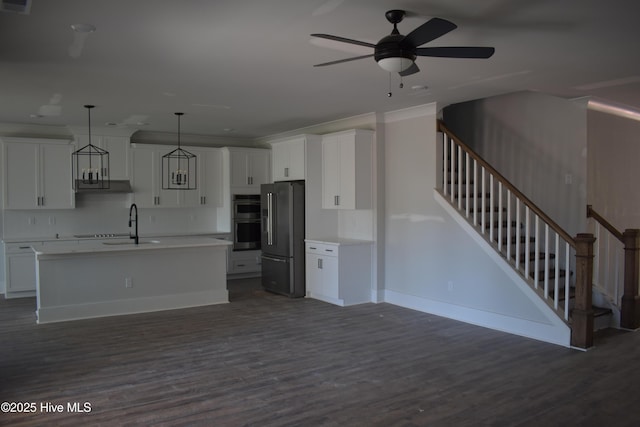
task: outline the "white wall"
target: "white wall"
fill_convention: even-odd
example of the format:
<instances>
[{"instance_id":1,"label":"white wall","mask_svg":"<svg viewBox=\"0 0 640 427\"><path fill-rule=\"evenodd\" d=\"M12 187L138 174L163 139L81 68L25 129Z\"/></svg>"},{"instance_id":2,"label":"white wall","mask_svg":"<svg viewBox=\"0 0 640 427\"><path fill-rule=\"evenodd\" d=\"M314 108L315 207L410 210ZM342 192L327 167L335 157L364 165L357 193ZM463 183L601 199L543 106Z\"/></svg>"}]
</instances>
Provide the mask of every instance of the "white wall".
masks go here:
<instances>
[{"instance_id":1,"label":"white wall","mask_svg":"<svg viewBox=\"0 0 640 427\"><path fill-rule=\"evenodd\" d=\"M587 120L586 103L572 101L535 92L520 92L453 105L444 109L444 118L447 125L462 141L469 145L570 234L586 232L587 146Z\"/></svg>"},{"instance_id":2,"label":"white wall","mask_svg":"<svg viewBox=\"0 0 640 427\"><path fill-rule=\"evenodd\" d=\"M638 184L640 180L640 170L638 166L640 158L640 121L630 119L595 111L588 111L588 201L598 213L602 215L617 228L622 231L628 228L640 228L640 197L638 197Z\"/></svg>"},{"instance_id":3,"label":"white wall","mask_svg":"<svg viewBox=\"0 0 640 427\"><path fill-rule=\"evenodd\" d=\"M385 216L385 301L469 322L541 339L533 330L529 335L527 328L535 329L535 324L550 324L549 317L532 303L529 295L521 290L497 263L471 239L435 199L433 190L436 186L436 115L435 107L430 115L385 123L385 191L386 195Z\"/></svg>"}]
</instances>

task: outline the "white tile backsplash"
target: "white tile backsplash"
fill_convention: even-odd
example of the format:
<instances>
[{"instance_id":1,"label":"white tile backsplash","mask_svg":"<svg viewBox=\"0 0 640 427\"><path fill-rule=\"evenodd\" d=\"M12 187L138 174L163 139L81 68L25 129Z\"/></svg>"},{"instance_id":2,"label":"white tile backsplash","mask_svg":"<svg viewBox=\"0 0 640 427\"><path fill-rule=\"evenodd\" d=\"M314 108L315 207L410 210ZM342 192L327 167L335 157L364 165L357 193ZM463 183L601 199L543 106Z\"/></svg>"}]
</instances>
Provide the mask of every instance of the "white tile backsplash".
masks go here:
<instances>
[{"instance_id":1,"label":"white tile backsplash","mask_svg":"<svg viewBox=\"0 0 640 427\"><path fill-rule=\"evenodd\" d=\"M41 237L70 236L76 234L105 233L125 233L129 231L128 218L131 199L128 194L107 193L103 194L86 194L76 197L76 209L62 210L34 210L18 211L10 210L4 211L4 238L8 239ZM217 231L217 208L198 207L196 208L139 208L139 235L152 234L186 234Z\"/></svg>"}]
</instances>

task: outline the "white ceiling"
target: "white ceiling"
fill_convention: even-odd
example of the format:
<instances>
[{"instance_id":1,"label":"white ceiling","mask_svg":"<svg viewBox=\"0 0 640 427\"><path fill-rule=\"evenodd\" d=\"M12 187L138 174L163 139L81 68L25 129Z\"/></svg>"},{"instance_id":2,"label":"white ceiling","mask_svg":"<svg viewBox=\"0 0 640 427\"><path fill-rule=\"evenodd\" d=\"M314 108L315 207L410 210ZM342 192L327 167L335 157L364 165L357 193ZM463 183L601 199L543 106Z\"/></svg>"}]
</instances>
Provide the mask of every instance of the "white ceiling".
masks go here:
<instances>
[{"instance_id":1,"label":"white ceiling","mask_svg":"<svg viewBox=\"0 0 640 427\"><path fill-rule=\"evenodd\" d=\"M434 102L443 105L521 90L534 90L565 97L591 96L640 111L640 0L628 0L286 0L33 0L29 15L0 12L0 123L86 126L87 116L83 104L96 104L91 123L100 126L108 122L145 131L176 132L177 122L173 112L183 111L182 132L192 134L257 138L364 113L389 111ZM453 21L459 28L425 46L475 45L496 47L496 54L488 60L470 59L417 58L422 72L405 78L403 90L397 75L391 78L393 97L387 97L391 77L370 59L314 68L314 64L371 53L370 49L310 37L310 33L327 33L374 43L393 29L383 15L389 9L405 9L409 15L398 27L403 35L435 16ZM89 34L74 33L71 24L92 23L98 30Z\"/></svg>"}]
</instances>

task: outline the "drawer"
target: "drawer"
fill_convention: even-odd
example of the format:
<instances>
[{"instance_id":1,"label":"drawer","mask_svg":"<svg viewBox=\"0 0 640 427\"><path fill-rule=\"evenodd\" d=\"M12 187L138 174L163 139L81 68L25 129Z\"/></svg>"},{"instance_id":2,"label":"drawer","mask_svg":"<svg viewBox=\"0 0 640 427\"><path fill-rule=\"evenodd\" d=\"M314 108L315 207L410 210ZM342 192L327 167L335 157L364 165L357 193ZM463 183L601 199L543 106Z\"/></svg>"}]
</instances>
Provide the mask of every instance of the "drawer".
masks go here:
<instances>
[{"instance_id":1,"label":"drawer","mask_svg":"<svg viewBox=\"0 0 640 427\"><path fill-rule=\"evenodd\" d=\"M234 259L230 260L230 264L228 273L238 273L261 272L261 264L254 259L247 258L245 259Z\"/></svg>"},{"instance_id":2,"label":"drawer","mask_svg":"<svg viewBox=\"0 0 640 427\"><path fill-rule=\"evenodd\" d=\"M323 243L310 242L306 242L306 252L309 253L321 255L326 256L338 256L339 252L339 246L331 244Z\"/></svg>"}]
</instances>

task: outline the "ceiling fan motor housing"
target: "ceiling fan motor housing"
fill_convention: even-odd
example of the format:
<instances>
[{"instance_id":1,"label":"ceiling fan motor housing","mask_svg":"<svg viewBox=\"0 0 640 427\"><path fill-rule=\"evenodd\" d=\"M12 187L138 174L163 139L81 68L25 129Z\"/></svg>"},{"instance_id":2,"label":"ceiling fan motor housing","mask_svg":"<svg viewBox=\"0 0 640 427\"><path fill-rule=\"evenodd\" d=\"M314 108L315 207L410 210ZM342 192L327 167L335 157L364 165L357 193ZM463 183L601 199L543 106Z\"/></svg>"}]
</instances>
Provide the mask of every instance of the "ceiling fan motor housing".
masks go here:
<instances>
[{"instance_id":1,"label":"ceiling fan motor housing","mask_svg":"<svg viewBox=\"0 0 640 427\"><path fill-rule=\"evenodd\" d=\"M413 62L417 56L415 47L408 43L403 43L405 36L398 34L391 34L381 39L376 45L374 53L374 59L378 62L383 59L392 58L405 58Z\"/></svg>"}]
</instances>

